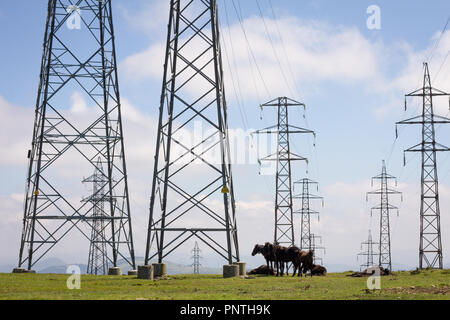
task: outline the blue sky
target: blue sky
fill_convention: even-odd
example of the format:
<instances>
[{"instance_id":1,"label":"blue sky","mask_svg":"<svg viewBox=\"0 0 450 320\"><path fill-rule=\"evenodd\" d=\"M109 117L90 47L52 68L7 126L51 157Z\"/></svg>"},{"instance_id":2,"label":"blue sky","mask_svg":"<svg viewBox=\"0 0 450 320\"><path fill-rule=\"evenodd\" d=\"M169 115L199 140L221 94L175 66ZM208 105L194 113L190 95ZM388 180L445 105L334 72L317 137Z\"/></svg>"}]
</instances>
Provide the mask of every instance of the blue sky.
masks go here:
<instances>
[{"instance_id":1,"label":"blue sky","mask_svg":"<svg viewBox=\"0 0 450 320\"><path fill-rule=\"evenodd\" d=\"M405 194L400 218L396 218L395 259L398 264L415 266L417 260L419 176L420 165L418 157L409 157L408 167L404 168L402 150L419 142L420 128L406 128L395 143L395 122L416 114L418 101L411 101L411 109L403 113L403 95L419 87L423 62L435 46L450 13L450 3L445 0L427 1L423 0L371 1L352 0L340 1L312 1L272 0L276 15L272 15L268 0L258 0L267 23L273 27L276 19L283 35L283 42L271 27L270 33L276 43L286 45L295 80L289 74L287 82L294 88L294 81L299 88L292 97L307 103L306 124L300 111L292 115L300 125L308 125L317 132L317 148L312 147L312 139L299 138L295 142L296 152L308 156L311 162L309 172L311 178L318 180L326 203L320 224L315 227L328 249L324 260L332 264L355 265L360 242L366 238L368 228L376 226L376 217L370 218L364 192L371 190L369 178L379 173L382 159L387 159L389 172L399 177L400 188ZM19 200L25 186L26 154L32 131L32 108L35 103L46 11L46 1L19 0L2 4L0 8L0 36L3 44L0 53L0 102L11 107L3 120L17 130L8 131L3 127L1 141L4 156L9 147L15 152L23 147L23 154L13 155L21 161L0 162L0 195L11 203L0 208L0 212L9 214L7 222L0 222L0 229L20 230L21 204ZM114 12L121 95L140 114L151 119L156 119L161 83L163 57L158 48L165 43L168 9L167 1L114 0ZM263 77L274 86L269 87L270 95L265 93L260 80L256 79L260 94L246 92L238 102L229 80L239 78L243 87L254 81L247 70L254 70L255 65L245 65L246 57L232 56L230 43L226 40L223 46L242 69L238 71L225 68L231 129L257 129L272 123L275 116L269 109L263 113L264 121L260 120L259 104L281 95L291 96L267 41L256 0L233 0L241 8L244 21L258 65L263 69ZM236 165L235 179L245 221L261 214L267 223L253 239L260 241L272 238L272 211L267 201L273 197L274 177L258 177L258 165ZM134 209L136 219L146 221L146 211L152 165L137 161L136 169L130 169L139 203ZM450 34L448 30L442 37L429 64L433 76L440 69L435 86L450 92L450 60L443 64L450 45ZM225 40L231 33L238 45L241 29L231 1L227 0L228 26L224 1L219 1L220 18ZM439 170L443 195L450 195L450 168L447 155L440 155ZM16 260L19 236L10 232L7 239L13 244L10 248L0 247L0 258L10 263ZM381 10L381 30L368 30L366 8L377 4ZM450 202L442 196L443 233L450 229ZM450 234L444 234L444 261L449 264ZM448 145L448 129L439 128L437 140ZM287 73L288 67L282 47L277 47L276 52L282 59L282 69ZM244 127L238 106L243 105L249 128ZM149 141L147 156L151 159L154 141ZM447 101L442 101L438 110L447 113ZM301 166L295 174L298 179L306 172ZM243 222L240 231L244 233L251 222ZM146 171L144 179L139 179L138 169ZM80 260L83 256L81 248L75 257ZM14 132L21 139L8 139ZM148 132L157 132L155 127L147 127ZM242 246L246 251L253 243ZM267 52L259 52L260 48L268 48ZM142 255L143 243L138 250Z\"/></svg>"}]
</instances>

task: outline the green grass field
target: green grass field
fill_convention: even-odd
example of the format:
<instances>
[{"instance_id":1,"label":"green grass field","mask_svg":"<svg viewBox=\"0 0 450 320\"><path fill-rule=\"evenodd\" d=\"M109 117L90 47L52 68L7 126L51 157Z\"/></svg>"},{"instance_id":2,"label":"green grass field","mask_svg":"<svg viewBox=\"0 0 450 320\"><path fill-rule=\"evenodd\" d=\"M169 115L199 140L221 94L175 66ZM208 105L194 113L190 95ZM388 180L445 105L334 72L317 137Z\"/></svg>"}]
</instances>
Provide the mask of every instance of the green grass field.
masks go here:
<instances>
[{"instance_id":1,"label":"green grass field","mask_svg":"<svg viewBox=\"0 0 450 320\"><path fill-rule=\"evenodd\" d=\"M416 274L409 272L398 272L394 275L381 277L381 290L370 291L366 289L366 278L358 278L346 277L347 273L332 273L324 277L291 278L286 276L282 278L262 276L252 276L248 278L234 278L224 279L219 275L177 275L154 281L139 280L131 276L112 277L108 276L81 276L81 290L68 290L66 284L69 275L43 274L0 274L0 299L53 299L57 300L92 299L126 299L130 300L151 299L175 299L180 300L229 299L233 300L242 299L279 299L283 300L320 299L450 299L450 270L426 270Z\"/></svg>"}]
</instances>

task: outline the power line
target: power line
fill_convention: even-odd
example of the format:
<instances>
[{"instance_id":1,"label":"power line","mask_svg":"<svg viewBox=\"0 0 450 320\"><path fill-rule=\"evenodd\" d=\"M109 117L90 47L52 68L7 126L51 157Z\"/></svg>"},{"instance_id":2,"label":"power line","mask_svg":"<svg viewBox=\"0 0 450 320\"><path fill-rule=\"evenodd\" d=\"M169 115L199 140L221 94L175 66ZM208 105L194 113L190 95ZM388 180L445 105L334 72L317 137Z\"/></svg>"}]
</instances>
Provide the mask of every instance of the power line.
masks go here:
<instances>
[{"instance_id":1,"label":"power line","mask_svg":"<svg viewBox=\"0 0 450 320\"><path fill-rule=\"evenodd\" d=\"M283 68L277 52L275 48L275 46L271 36L265 19L258 0L255 0L257 6L264 26L265 32L272 48L276 60L280 70L282 76L291 95L295 97L292 90Z\"/></svg>"},{"instance_id":2,"label":"power line","mask_svg":"<svg viewBox=\"0 0 450 320\"><path fill-rule=\"evenodd\" d=\"M242 17L239 12L236 6L235 1L236 0L232 0L232 3L234 8L241 28L248 47L250 51L251 56L256 67L261 80L264 87L268 96L271 96L270 92L262 74L261 69L260 69L255 56L251 45L246 32L243 21Z\"/></svg>"},{"instance_id":3,"label":"power line","mask_svg":"<svg viewBox=\"0 0 450 320\"><path fill-rule=\"evenodd\" d=\"M232 62L230 65L230 60L225 40L223 33L221 33L222 41L228 66L230 71L230 74L237 103L239 108L241 119L243 123L245 129L247 130L249 126L247 114L243 105L242 93L237 69L235 54L233 42L231 38L231 31L230 27L227 7L225 1L224 3L225 15L228 28L228 35L230 43L231 49L232 58ZM234 67L235 71L235 75L233 72L232 67ZM235 81L235 76L236 75L237 87Z\"/></svg>"},{"instance_id":4,"label":"power line","mask_svg":"<svg viewBox=\"0 0 450 320\"><path fill-rule=\"evenodd\" d=\"M437 49L446 30L450 22L450 16L449 16L443 29L432 50L427 60L429 63L432 60Z\"/></svg>"},{"instance_id":5,"label":"power line","mask_svg":"<svg viewBox=\"0 0 450 320\"><path fill-rule=\"evenodd\" d=\"M293 69L289 56L287 52L286 46L279 27L278 20L271 0L268 0L274 20L277 32L281 43L286 60L288 64L288 69L297 92L297 93L300 99L301 97L300 90L295 76L293 72L294 69Z\"/></svg>"}]
</instances>

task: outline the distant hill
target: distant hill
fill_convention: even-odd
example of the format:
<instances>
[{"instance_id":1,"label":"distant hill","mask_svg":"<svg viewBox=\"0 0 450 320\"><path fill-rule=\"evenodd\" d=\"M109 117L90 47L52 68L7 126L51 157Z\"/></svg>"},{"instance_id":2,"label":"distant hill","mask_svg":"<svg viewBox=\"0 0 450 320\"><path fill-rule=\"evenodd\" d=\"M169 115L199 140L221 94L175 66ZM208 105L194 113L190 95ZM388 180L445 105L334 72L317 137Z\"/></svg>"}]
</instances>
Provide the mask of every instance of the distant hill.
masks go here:
<instances>
[{"instance_id":1,"label":"distant hill","mask_svg":"<svg viewBox=\"0 0 450 320\"><path fill-rule=\"evenodd\" d=\"M67 268L71 265L76 265L80 267L82 275L87 273L87 265L83 263L73 263L69 264L62 260L57 258L48 258L36 264L34 268L37 273L66 274ZM168 274L193 274L193 266L185 265L167 261L167 270ZM200 273L205 274L222 274L222 268L200 267ZM122 268L122 271L125 275L131 268L125 260L121 259L122 260L118 260L118 266ZM17 266L13 265L0 265L0 273L10 273ZM136 257L136 265L144 265L144 257ZM156 263L156 261L152 261L152 263Z\"/></svg>"}]
</instances>

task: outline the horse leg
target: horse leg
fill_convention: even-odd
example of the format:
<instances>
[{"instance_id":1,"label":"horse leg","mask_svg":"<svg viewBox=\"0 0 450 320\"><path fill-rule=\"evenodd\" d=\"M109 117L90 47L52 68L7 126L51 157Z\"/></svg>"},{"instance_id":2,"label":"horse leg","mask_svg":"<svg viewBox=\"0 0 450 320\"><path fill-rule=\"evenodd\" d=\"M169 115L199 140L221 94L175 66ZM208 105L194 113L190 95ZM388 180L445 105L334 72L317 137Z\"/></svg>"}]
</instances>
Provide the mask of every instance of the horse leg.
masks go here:
<instances>
[{"instance_id":1,"label":"horse leg","mask_svg":"<svg viewBox=\"0 0 450 320\"><path fill-rule=\"evenodd\" d=\"M289 276L289 264L287 261L286 266L286 275Z\"/></svg>"},{"instance_id":2,"label":"horse leg","mask_svg":"<svg viewBox=\"0 0 450 320\"><path fill-rule=\"evenodd\" d=\"M305 276L306 277L307 277L308 267L305 266L303 270L303 272Z\"/></svg>"}]
</instances>

